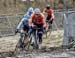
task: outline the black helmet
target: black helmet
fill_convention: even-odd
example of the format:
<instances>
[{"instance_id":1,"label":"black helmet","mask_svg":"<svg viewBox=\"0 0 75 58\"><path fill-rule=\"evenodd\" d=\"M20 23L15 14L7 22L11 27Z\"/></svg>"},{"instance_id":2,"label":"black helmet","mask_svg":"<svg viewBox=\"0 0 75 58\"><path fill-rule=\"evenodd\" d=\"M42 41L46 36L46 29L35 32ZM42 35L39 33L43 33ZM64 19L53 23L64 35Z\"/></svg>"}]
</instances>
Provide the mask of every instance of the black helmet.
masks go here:
<instances>
[{"instance_id":1,"label":"black helmet","mask_svg":"<svg viewBox=\"0 0 75 58\"><path fill-rule=\"evenodd\" d=\"M50 9L50 5L46 5L46 8L49 9Z\"/></svg>"}]
</instances>

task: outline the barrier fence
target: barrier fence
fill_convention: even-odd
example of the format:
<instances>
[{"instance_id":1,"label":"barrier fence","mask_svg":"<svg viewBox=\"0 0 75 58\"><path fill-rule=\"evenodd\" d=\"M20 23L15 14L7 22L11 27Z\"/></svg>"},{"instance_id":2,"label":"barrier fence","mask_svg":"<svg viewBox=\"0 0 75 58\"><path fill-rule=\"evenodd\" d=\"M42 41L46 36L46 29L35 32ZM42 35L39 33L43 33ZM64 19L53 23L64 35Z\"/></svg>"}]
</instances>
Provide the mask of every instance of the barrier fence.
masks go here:
<instances>
[{"instance_id":1,"label":"barrier fence","mask_svg":"<svg viewBox=\"0 0 75 58\"><path fill-rule=\"evenodd\" d=\"M21 19L22 19L23 15L18 15L14 16L0 16L0 36L5 36L14 35L15 30L17 26ZM62 23L63 21L63 16L61 12L55 12L55 18L53 24L53 28L54 30L61 29L63 25Z\"/></svg>"},{"instance_id":2,"label":"barrier fence","mask_svg":"<svg viewBox=\"0 0 75 58\"><path fill-rule=\"evenodd\" d=\"M72 35L75 36L74 30L75 30L75 23L74 22L75 22L75 19L74 19L75 18L75 11L68 11L68 13L67 14L68 16L66 16L64 15L64 12L58 12L59 11L55 12L54 16L55 15L55 18L53 23L53 28L54 30L64 29L65 32L64 32L64 34L67 34L65 35L67 37L67 35L69 36L72 36ZM21 19L22 19L23 15L22 14L21 15L16 15L16 16L0 16L0 36L9 36L9 35L14 35L15 34L15 30L17 26ZM67 21L68 23L66 23ZM67 32L66 30L68 30ZM67 17L65 18L65 17ZM69 32L70 31L70 32Z\"/></svg>"}]
</instances>

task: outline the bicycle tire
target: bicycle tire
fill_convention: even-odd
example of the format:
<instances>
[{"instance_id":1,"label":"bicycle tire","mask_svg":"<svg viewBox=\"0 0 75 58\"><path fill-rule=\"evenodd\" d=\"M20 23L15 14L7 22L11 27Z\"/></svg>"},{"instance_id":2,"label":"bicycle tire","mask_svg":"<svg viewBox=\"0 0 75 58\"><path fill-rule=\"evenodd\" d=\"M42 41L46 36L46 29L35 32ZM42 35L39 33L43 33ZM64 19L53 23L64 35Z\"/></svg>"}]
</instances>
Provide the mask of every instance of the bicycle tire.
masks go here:
<instances>
[{"instance_id":1,"label":"bicycle tire","mask_svg":"<svg viewBox=\"0 0 75 58\"><path fill-rule=\"evenodd\" d=\"M45 34L46 32L46 37L48 37L48 36L49 24L47 23L46 31Z\"/></svg>"},{"instance_id":2,"label":"bicycle tire","mask_svg":"<svg viewBox=\"0 0 75 58\"><path fill-rule=\"evenodd\" d=\"M16 53L18 50L19 48L21 52L22 49L23 51L25 44L24 46L24 42L26 38L25 39L26 35L27 34L23 34L23 37L19 39L19 40L15 48Z\"/></svg>"},{"instance_id":3,"label":"bicycle tire","mask_svg":"<svg viewBox=\"0 0 75 58\"><path fill-rule=\"evenodd\" d=\"M22 50L20 46L18 46L19 42L18 42L15 48L14 54L19 54L21 50Z\"/></svg>"},{"instance_id":4,"label":"bicycle tire","mask_svg":"<svg viewBox=\"0 0 75 58\"><path fill-rule=\"evenodd\" d=\"M31 40L32 40L31 36L28 38L30 38L28 43L26 44L25 49L28 50L29 50L31 44Z\"/></svg>"},{"instance_id":5,"label":"bicycle tire","mask_svg":"<svg viewBox=\"0 0 75 58\"><path fill-rule=\"evenodd\" d=\"M51 31L51 27L49 23L47 23L48 25L46 31L46 37L50 36L52 29ZM48 33L49 33L49 34L48 35Z\"/></svg>"},{"instance_id":6,"label":"bicycle tire","mask_svg":"<svg viewBox=\"0 0 75 58\"><path fill-rule=\"evenodd\" d=\"M37 41L38 43L37 32L35 32L35 34L34 39L35 37L34 49L38 49L38 45Z\"/></svg>"}]
</instances>

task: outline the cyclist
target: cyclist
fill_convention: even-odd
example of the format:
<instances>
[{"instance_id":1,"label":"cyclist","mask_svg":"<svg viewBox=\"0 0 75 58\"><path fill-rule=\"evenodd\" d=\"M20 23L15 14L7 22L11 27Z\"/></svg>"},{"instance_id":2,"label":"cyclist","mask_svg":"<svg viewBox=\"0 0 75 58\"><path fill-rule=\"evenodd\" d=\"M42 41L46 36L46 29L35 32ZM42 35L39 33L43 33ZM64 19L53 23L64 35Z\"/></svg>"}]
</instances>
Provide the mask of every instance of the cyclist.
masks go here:
<instances>
[{"instance_id":1,"label":"cyclist","mask_svg":"<svg viewBox=\"0 0 75 58\"><path fill-rule=\"evenodd\" d=\"M44 28L46 27L46 22L44 16L41 12L39 8L35 8L34 12L31 16L29 21L29 25L32 30L33 28L33 32L35 31L34 28L38 27L36 28L41 28L37 30L39 31L37 32L42 31L39 35L38 33L39 41L39 49L43 48L42 47L42 41L43 29Z\"/></svg>"},{"instance_id":2,"label":"cyclist","mask_svg":"<svg viewBox=\"0 0 75 58\"><path fill-rule=\"evenodd\" d=\"M50 5L48 5L44 8L43 13L43 14L47 14L46 18L46 22L49 22L49 26L50 24L52 28L52 24L54 19L54 13L53 8L52 10Z\"/></svg>"},{"instance_id":3,"label":"cyclist","mask_svg":"<svg viewBox=\"0 0 75 58\"><path fill-rule=\"evenodd\" d=\"M25 30L28 34L29 28L29 21L30 17L33 12L33 8L31 7L30 7L27 12L28 13L24 14L24 16L20 22L17 27L17 31L15 32L18 32L18 30L21 34L21 38L20 38L18 46L22 47L21 46L22 40L23 35L22 34Z\"/></svg>"}]
</instances>

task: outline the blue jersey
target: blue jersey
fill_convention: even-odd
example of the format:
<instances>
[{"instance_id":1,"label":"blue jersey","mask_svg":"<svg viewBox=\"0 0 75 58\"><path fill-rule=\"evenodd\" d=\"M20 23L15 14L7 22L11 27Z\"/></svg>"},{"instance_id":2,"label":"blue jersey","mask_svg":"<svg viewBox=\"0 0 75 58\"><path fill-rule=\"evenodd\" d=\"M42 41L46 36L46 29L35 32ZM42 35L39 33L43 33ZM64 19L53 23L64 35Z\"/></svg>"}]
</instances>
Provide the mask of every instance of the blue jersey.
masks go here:
<instances>
[{"instance_id":1,"label":"blue jersey","mask_svg":"<svg viewBox=\"0 0 75 58\"><path fill-rule=\"evenodd\" d=\"M29 26L29 21L30 17L33 12L33 9L31 8L29 8L27 13L25 14L24 15L24 16L20 22L17 27L17 29L21 29L25 26Z\"/></svg>"},{"instance_id":2,"label":"blue jersey","mask_svg":"<svg viewBox=\"0 0 75 58\"><path fill-rule=\"evenodd\" d=\"M30 16L26 14L24 16L18 25L17 29L22 29L25 25L28 26L29 24L29 22Z\"/></svg>"},{"instance_id":3,"label":"blue jersey","mask_svg":"<svg viewBox=\"0 0 75 58\"><path fill-rule=\"evenodd\" d=\"M30 7L27 12L28 13L24 14L24 16L20 22L17 27L17 29L21 29L25 26L29 26L29 21L30 17L33 12L33 8L31 7Z\"/></svg>"}]
</instances>

